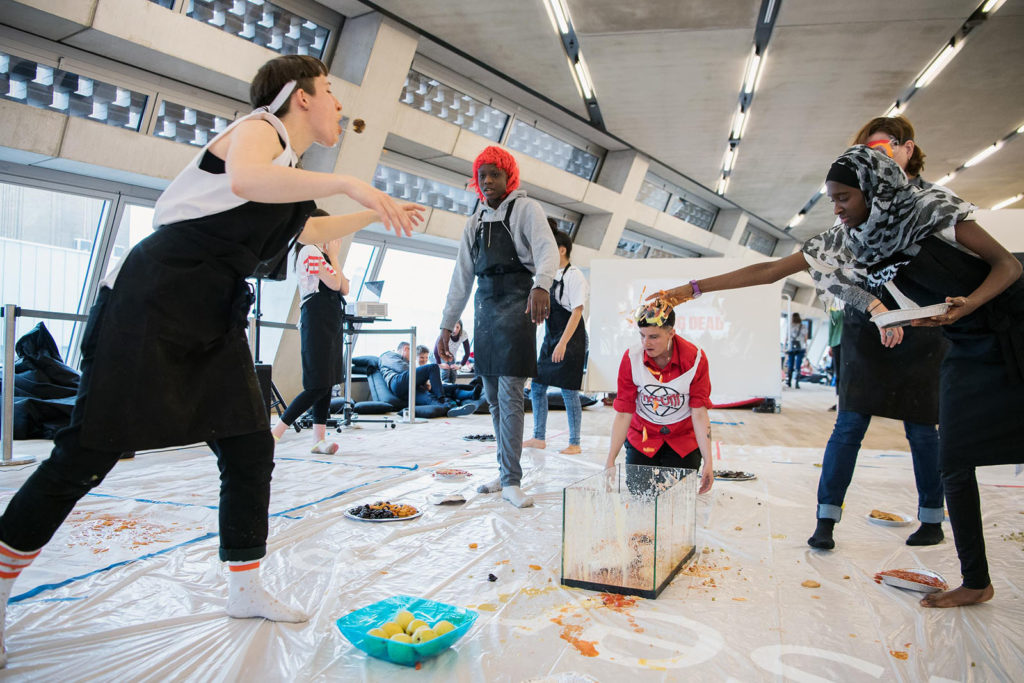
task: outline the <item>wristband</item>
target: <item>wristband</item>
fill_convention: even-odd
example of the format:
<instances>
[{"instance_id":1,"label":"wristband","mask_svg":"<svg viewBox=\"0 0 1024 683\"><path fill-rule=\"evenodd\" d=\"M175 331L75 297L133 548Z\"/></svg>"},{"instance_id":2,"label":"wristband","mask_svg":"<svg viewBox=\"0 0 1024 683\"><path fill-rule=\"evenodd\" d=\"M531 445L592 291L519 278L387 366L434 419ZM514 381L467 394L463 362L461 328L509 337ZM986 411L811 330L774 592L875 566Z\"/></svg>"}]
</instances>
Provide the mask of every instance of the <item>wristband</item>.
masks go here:
<instances>
[{"instance_id":1,"label":"wristband","mask_svg":"<svg viewBox=\"0 0 1024 683\"><path fill-rule=\"evenodd\" d=\"M689 283L692 289L694 299L698 298L703 294L699 287L697 280L690 280Z\"/></svg>"}]
</instances>

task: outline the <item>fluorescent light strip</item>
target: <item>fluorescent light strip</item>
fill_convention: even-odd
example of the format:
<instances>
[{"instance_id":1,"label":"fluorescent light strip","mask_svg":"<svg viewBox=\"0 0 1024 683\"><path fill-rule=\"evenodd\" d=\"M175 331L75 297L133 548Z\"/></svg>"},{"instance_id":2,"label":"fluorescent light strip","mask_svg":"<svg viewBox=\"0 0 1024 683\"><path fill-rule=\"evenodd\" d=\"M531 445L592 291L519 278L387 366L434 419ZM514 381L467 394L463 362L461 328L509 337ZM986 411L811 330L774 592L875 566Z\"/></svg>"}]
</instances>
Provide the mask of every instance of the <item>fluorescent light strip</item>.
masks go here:
<instances>
[{"instance_id":1,"label":"fluorescent light strip","mask_svg":"<svg viewBox=\"0 0 1024 683\"><path fill-rule=\"evenodd\" d=\"M563 5L561 0L549 0L549 4L555 18L557 30L562 34L568 34L569 30L568 21L568 14Z\"/></svg>"},{"instance_id":2,"label":"fluorescent light strip","mask_svg":"<svg viewBox=\"0 0 1024 683\"><path fill-rule=\"evenodd\" d=\"M962 40L954 45L946 45L942 51L936 56L915 83L915 88L924 88L942 71L959 51L963 44Z\"/></svg>"},{"instance_id":3,"label":"fluorescent light strip","mask_svg":"<svg viewBox=\"0 0 1024 683\"><path fill-rule=\"evenodd\" d=\"M1011 205L1019 201L1024 198L1024 193L1020 193L1012 197L1002 201L993 206L991 210L999 210Z\"/></svg>"},{"instance_id":4,"label":"fluorescent light strip","mask_svg":"<svg viewBox=\"0 0 1024 683\"><path fill-rule=\"evenodd\" d=\"M1003 144L1002 141L993 144L964 163L964 167L967 168L977 165L1002 148Z\"/></svg>"},{"instance_id":5,"label":"fluorescent light strip","mask_svg":"<svg viewBox=\"0 0 1024 683\"><path fill-rule=\"evenodd\" d=\"M883 116L888 117L893 117L900 116L906 108L906 105L899 102L895 102L886 112Z\"/></svg>"},{"instance_id":6,"label":"fluorescent light strip","mask_svg":"<svg viewBox=\"0 0 1024 683\"><path fill-rule=\"evenodd\" d=\"M825 195L827 192L827 187L824 183L819 190L818 193L820 195Z\"/></svg>"},{"instance_id":7,"label":"fluorescent light strip","mask_svg":"<svg viewBox=\"0 0 1024 683\"><path fill-rule=\"evenodd\" d=\"M595 94L591 78L582 53L579 53L577 63L573 66L579 77L584 94L585 99L589 99L593 98Z\"/></svg>"},{"instance_id":8,"label":"fluorescent light strip","mask_svg":"<svg viewBox=\"0 0 1024 683\"><path fill-rule=\"evenodd\" d=\"M722 176L719 180L716 189L716 193L724 196L727 190L729 183L729 176Z\"/></svg>"},{"instance_id":9,"label":"fluorescent light strip","mask_svg":"<svg viewBox=\"0 0 1024 683\"><path fill-rule=\"evenodd\" d=\"M754 91L758 77L761 57L754 51L748 61L743 84L743 92L750 95Z\"/></svg>"},{"instance_id":10,"label":"fluorescent light strip","mask_svg":"<svg viewBox=\"0 0 1024 683\"><path fill-rule=\"evenodd\" d=\"M586 99L578 73L574 65L567 55L567 62L573 81L576 86L579 95L582 99Z\"/></svg>"},{"instance_id":11,"label":"fluorescent light strip","mask_svg":"<svg viewBox=\"0 0 1024 683\"><path fill-rule=\"evenodd\" d=\"M775 0L770 0L767 6L762 22L766 24L770 22L774 9L775 4ZM990 0L990 2L994 2L999 0Z\"/></svg>"},{"instance_id":12,"label":"fluorescent light strip","mask_svg":"<svg viewBox=\"0 0 1024 683\"><path fill-rule=\"evenodd\" d=\"M806 217L805 213L801 211L797 213L789 223L789 227L795 227L801 224Z\"/></svg>"},{"instance_id":13,"label":"fluorescent light strip","mask_svg":"<svg viewBox=\"0 0 1024 683\"><path fill-rule=\"evenodd\" d=\"M1017 133L1015 134L1024 134L1024 124L1022 124L1015 132Z\"/></svg>"},{"instance_id":14,"label":"fluorescent light strip","mask_svg":"<svg viewBox=\"0 0 1024 683\"><path fill-rule=\"evenodd\" d=\"M948 184L952 180L956 177L956 172L950 172L936 181L935 182L936 185L944 186Z\"/></svg>"},{"instance_id":15,"label":"fluorescent light strip","mask_svg":"<svg viewBox=\"0 0 1024 683\"><path fill-rule=\"evenodd\" d=\"M989 0L982 6L981 11L982 13L987 14L993 13L997 10L1004 4L1005 0Z\"/></svg>"},{"instance_id":16,"label":"fluorescent light strip","mask_svg":"<svg viewBox=\"0 0 1024 683\"><path fill-rule=\"evenodd\" d=\"M749 117L748 113L739 108L735 114L731 134L731 138L735 140L741 139L745 129Z\"/></svg>"},{"instance_id":17,"label":"fluorescent light strip","mask_svg":"<svg viewBox=\"0 0 1024 683\"><path fill-rule=\"evenodd\" d=\"M723 173L731 171L734 164L737 153L737 149L730 145L727 149L723 161Z\"/></svg>"}]
</instances>

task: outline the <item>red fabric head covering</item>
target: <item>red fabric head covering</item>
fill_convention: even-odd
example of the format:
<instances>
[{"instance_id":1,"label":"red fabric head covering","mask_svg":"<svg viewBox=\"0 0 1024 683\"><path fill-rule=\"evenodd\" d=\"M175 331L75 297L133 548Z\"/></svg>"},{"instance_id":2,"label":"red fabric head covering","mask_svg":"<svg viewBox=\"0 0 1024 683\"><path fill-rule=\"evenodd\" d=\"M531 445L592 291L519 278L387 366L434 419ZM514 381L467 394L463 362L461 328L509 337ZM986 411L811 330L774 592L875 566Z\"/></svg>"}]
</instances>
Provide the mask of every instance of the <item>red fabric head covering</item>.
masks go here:
<instances>
[{"instance_id":1,"label":"red fabric head covering","mask_svg":"<svg viewBox=\"0 0 1024 683\"><path fill-rule=\"evenodd\" d=\"M519 169L516 160L509 152L498 146L487 146L476 158L473 165L473 175L468 189L475 190L481 200L485 200L478 184L478 176L479 168L485 164L492 164L505 171L508 177L506 193L510 193L519 187Z\"/></svg>"}]
</instances>

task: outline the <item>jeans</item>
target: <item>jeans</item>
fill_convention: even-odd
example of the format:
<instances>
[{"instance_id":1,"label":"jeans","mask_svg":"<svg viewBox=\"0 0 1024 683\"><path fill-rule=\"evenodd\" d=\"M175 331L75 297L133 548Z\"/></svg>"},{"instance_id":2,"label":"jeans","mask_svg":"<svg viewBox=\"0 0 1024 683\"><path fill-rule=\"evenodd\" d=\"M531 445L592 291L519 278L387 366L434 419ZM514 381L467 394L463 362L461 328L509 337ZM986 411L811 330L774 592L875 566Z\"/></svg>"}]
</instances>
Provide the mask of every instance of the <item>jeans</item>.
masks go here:
<instances>
[{"instance_id":1,"label":"jeans","mask_svg":"<svg viewBox=\"0 0 1024 683\"><path fill-rule=\"evenodd\" d=\"M833 431L826 447L818 489L818 506L817 517L840 521L842 514L842 507L846 492L852 479L858 453L871 419L871 415L847 411L838 411ZM911 449L915 479L918 495L918 521L929 523L939 523L943 521L943 491L938 462L938 436L935 426L913 423L904 421L905 433Z\"/></svg>"},{"instance_id":2,"label":"jeans","mask_svg":"<svg viewBox=\"0 0 1024 683\"><path fill-rule=\"evenodd\" d=\"M483 376L484 392L488 402L497 444L497 457L500 469L502 487L519 486L522 478L521 460L524 422L524 390L526 378L503 376Z\"/></svg>"},{"instance_id":3,"label":"jeans","mask_svg":"<svg viewBox=\"0 0 1024 683\"><path fill-rule=\"evenodd\" d=\"M290 426L312 406L313 425L325 425L330 412L331 387L322 387L324 388L305 390L296 396L282 415L281 421L285 424Z\"/></svg>"},{"instance_id":4,"label":"jeans","mask_svg":"<svg viewBox=\"0 0 1024 683\"><path fill-rule=\"evenodd\" d=\"M546 426L548 410L548 386L534 381L531 386L531 400L534 424L533 438L544 440L546 435ZM580 445L580 430L582 410L579 392L571 389L561 389L567 415L569 428L569 443L573 445Z\"/></svg>"},{"instance_id":5,"label":"jeans","mask_svg":"<svg viewBox=\"0 0 1024 683\"><path fill-rule=\"evenodd\" d=\"M416 367L416 384L417 388L416 405L425 405L433 403L445 404L439 365L432 363ZM388 383L390 389L403 401L407 399L409 387L409 371L405 371L392 377ZM419 390L427 381L431 382L429 390Z\"/></svg>"},{"instance_id":6,"label":"jeans","mask_svg":"<svg viewBox=\"0 0 1024 683\"><path fill-rule=\"evenodd\" d=\"M790 386L795 374L795 384L799 387L800 379L800 370L805 353L804 349L797 351L787 351L787 375L786 384Z\"/></svg>"},{"instance_id":7,"label":"jeans","mask_svg":"<svg viewBox=\"0 0 1024 683\"><path fill-rule=\"evenodd\" d=\"M52 453L25 482L11 500L0 520L0 540L16 550L33 552L47 543L79 500L101 482L119 460L121 453L91 449L81 444L79 438L93 376L94 340L98 340L106 294L101 292L92 310L83 336L80 384L69 426L56 433ZM247 561L261 559L266 553L271 474L274 467L274 442L269 430L220 439L208 443L216 455L221 480L219 510L221 561Z\"/></svg>"}]
</instances>

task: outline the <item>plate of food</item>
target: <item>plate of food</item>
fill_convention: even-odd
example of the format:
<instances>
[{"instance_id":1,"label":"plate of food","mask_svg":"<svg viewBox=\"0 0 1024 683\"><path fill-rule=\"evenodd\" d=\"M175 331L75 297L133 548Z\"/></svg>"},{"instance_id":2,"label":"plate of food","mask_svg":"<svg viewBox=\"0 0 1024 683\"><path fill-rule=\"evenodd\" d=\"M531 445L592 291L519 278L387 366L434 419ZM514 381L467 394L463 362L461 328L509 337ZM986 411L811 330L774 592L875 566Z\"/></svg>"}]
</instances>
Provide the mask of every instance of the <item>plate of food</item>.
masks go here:
<instances>
[{"instance_id":1,"label":"plate of food","mask_svg":"<svg viewBox=\"0 0 1024 683\"><path fill-rule=\"evenodd\" d=\"M873 523L885 526L905 526L913 523L913 518L907 515L879 510L874 508L867 516L868 520Z\"/></svg>"},{"instance_id":2,"label":"plate of food","mask_svg":"<svg viewBox=\"0 0 1024 683\"><path fill-rule=\"evenodd\" d=\"M390 522L411 520L421 516L422 511L411 505L392 503L388 501L378 501L371 504L360 505L345 511L345 516L353 520L371 522Z\"/></svg>"},{"instance_id":3,"label":"plate of food","mask_svg":"<svg viewBox=\"0 0 1024 683\"><path fill-rule=\"evenodd\" d=\"M714 473L714 479L721 481L747 481L756 479L756 474L748 472L727 470L716 470Z\"/></svg>"},{"instance_id":4,"label":"plate of food","mask_svg":"<svg viewBox=\"0 0 1024 683\"><path fill-rule=\"evenodd\" d=\"M877 573L874 578L876 582L883 583L894 587L926 593L931 593L948 590L948 584L944 578L936 572L922 568L914 568L912 569L899 569L887 570Z\"/></svg>"},{"instance_id":5,"label":"plate of food","mask_svg":"<svg viewBox=\"0 0 1024 683\"><path fill-rule=\"evenodd\" d=\"M433 471L433 476L437 481L453 483L466 481L472 474L468 471L456 468L440 468Z\"/></svg>"}]
</instances>

